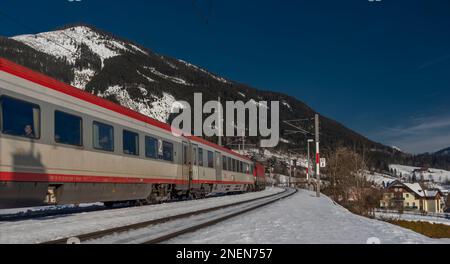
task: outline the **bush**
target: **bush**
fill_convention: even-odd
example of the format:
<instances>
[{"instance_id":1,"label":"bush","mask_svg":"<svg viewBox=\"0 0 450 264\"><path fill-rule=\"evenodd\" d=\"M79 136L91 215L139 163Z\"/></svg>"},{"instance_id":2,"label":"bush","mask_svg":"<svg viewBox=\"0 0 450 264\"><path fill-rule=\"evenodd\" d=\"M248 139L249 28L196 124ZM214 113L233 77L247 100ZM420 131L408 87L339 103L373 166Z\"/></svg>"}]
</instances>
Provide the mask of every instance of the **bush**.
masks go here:
<instances>
[{"instance_id":1,"label":"bush","mask_svg":"<svg viewBox=\"0 0 450 264\"><path fill-rule=\"evenodd\" d=\"M389 223L403 227L424 235L431 238L441 239L444 238L450 238L450 226L442 224L437 224L426 222L416 222L400 220L388 220Z\"/></svg>"}]
</instances>

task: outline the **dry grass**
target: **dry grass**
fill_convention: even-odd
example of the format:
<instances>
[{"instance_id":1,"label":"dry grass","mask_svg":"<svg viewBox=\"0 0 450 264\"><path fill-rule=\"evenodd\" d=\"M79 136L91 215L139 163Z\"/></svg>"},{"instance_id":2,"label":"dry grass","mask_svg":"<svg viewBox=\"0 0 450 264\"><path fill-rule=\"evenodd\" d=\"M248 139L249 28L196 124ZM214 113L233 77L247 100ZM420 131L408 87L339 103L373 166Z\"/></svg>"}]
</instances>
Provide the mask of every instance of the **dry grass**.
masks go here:
<instances>
[{"instance_id":1,"label":"dry grass","mask_svg":"<svg viewBox=\"0 0 450 264\"><path fill-rule=\"evenodd\" d=\"M427 222L418 221L416 222L400 220L387 220L389 223L403 227L424 235L431 238L441 239L442 238L450 238L450 226L448 225L431 223Z\"/></svg>"}]
</instances>

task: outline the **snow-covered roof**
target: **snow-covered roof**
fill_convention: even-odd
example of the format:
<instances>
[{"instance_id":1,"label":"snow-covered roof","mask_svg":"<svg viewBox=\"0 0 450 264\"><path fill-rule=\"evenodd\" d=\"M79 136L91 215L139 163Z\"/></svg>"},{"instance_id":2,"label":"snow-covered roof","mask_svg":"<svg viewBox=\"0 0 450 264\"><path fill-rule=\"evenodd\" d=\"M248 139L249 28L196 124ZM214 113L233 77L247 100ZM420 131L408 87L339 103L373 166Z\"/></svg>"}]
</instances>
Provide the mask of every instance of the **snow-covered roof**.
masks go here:
<instances>
[{"instance_id":1,"label":"snow-covered roof","mask_svg":"<svg viewBox=\"0 0 450 264\"><path fill-rule=\"evenodd\" d=\"M424 197L425 195L424 191L420 184L418 183L403 183L403 185L404 185L411 190L416 194L421 197Z\"/></svg>"},{"instance_id":2,"label":"snow-covered roof","mask_svg":"<svg viewBox=\"0 0 450 264\"><path fill-rule=\"evenodd\" d=\"M418 183L404 183L398 180L389 185L389 187L392 187L398 184L402 185L406 187L420 197L425 198L435 198L441 191L438 189L434 189L428 190L423 187Z\"/></svg>"},{"instance_id":3,"label":"snow-covered roof","mask_svg":"<svg viewBox=\"0 0 450 264\"><path fill-rule=\"evenodd\" d=\"M438 195L439 191L437 190L427 190L423 191L425 192L425 197L432 198L436 197Z\"/></svg>"}]
</instances>

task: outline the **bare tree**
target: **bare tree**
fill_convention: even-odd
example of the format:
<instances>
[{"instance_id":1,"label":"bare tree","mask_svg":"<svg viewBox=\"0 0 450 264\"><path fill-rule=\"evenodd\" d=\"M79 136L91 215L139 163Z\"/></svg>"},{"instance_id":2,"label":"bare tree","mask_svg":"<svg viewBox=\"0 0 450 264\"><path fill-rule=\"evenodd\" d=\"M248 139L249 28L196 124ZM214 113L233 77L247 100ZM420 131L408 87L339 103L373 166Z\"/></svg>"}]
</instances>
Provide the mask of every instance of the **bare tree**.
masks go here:
<instances>
[{"instance_id":1,"label":"bare tree","mask_svg":"<svg viewBox=\"0 0 450 264\"><path fill-rule=\"evenodd\" d=\"M378 206L380 196L379 192L367 179L367 164L363 155L361 155L347 148L339 148L329 156L329 164L325 172L325 180L329 182L326 186L324 193L328 195L334 200L354 212L360 214L367 215L372 213L374 208Z\"/></svg>"}]
</instances>

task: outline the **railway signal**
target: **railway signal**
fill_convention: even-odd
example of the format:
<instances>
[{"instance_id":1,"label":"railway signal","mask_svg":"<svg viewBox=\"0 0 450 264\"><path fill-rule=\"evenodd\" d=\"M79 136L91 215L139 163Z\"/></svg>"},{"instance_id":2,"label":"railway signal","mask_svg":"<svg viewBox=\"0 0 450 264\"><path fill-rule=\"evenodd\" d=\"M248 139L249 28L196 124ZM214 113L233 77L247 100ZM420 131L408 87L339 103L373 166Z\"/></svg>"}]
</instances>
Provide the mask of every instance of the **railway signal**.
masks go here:
<instances>
[{"instance_id":1,"label":"railway signal","mask_svg":"<svg viewBox=\"0 0 450 264\"><path fill-rule=\"evenodd\" d=\"M320 179L320 133L319 124L320 126L319 120L319 116L317 113L315 116L315 129L316 149L316 181L317 179L316 196L319 197L320 197L321 180Z\"/></svg>"}]
</instances>

